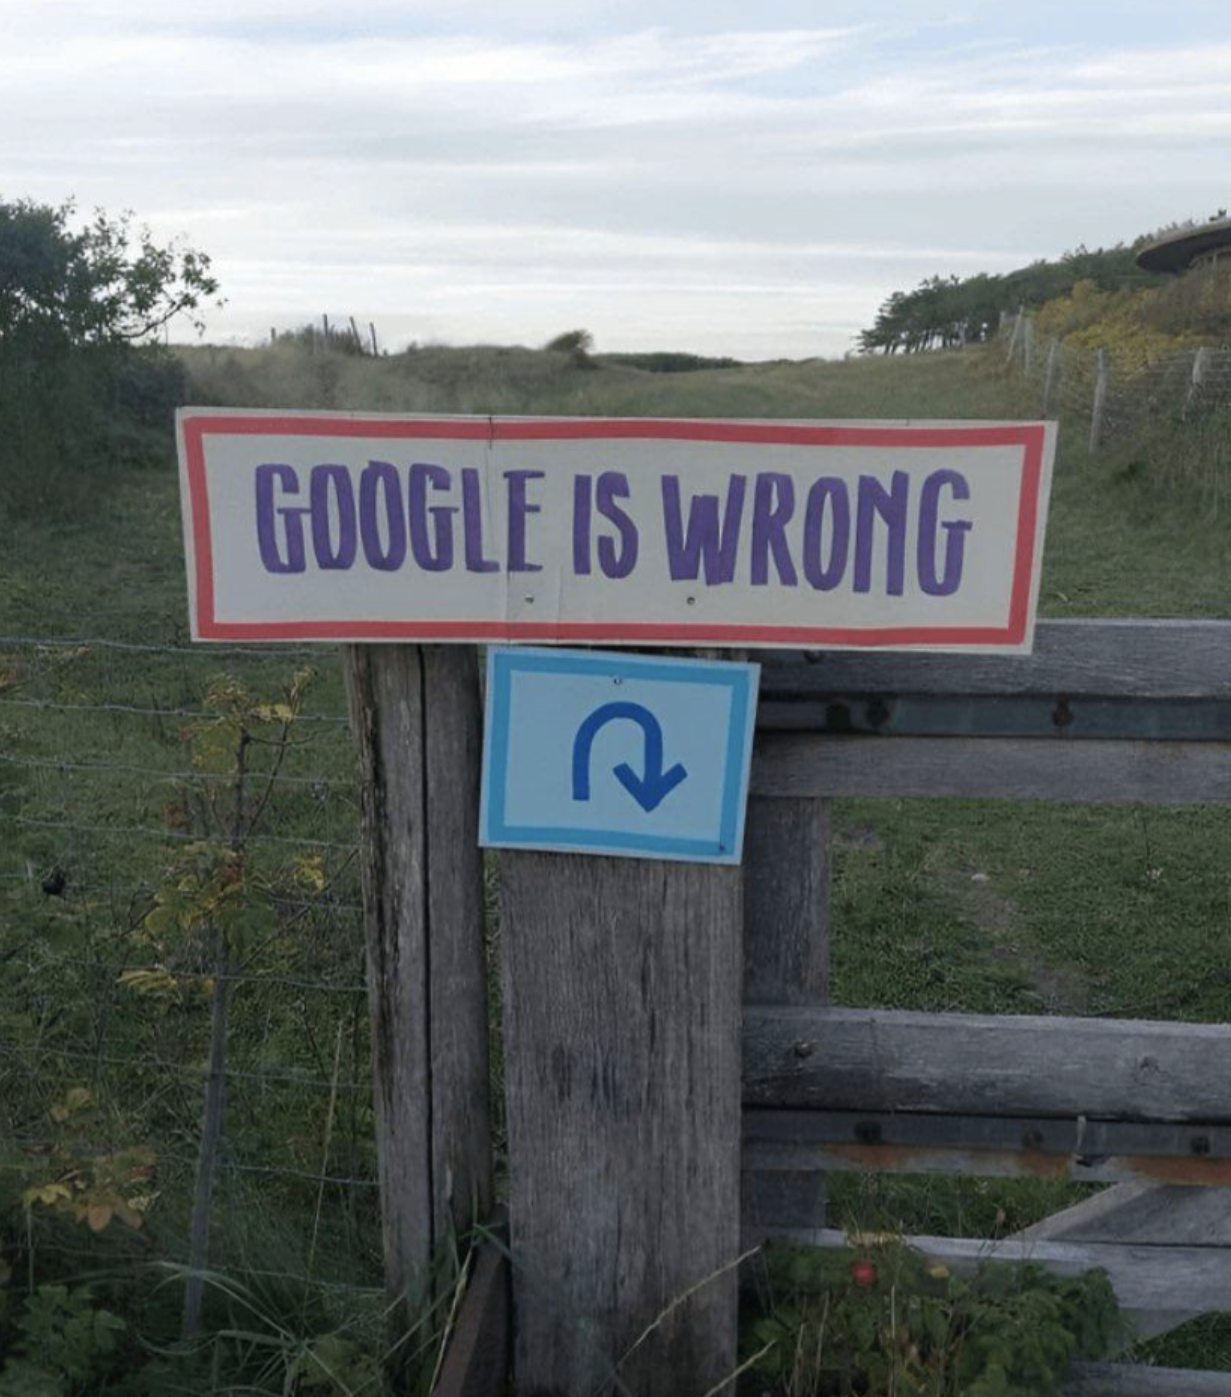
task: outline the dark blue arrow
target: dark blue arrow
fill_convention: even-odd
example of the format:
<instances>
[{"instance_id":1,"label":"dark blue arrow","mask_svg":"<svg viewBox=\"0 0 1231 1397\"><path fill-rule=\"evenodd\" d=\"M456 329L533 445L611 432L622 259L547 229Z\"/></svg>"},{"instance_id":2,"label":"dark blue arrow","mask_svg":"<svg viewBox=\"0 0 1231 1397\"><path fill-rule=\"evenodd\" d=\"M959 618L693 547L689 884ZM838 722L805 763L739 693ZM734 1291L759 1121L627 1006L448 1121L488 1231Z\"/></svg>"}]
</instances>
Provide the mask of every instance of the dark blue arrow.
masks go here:
<instances>
[{"instance_id":1,"label":"dark blue arrow","mask_svg":"<svg viewBox=\"0 0 1231 1397\"><path fill-rule=\"evenodd\" d=\"M644 775L638 776L626 762L614 767L614 774L637 803L648 813L653 811L671 791L688 777L686 769L678 763L663 772L663 733L655 716L642 705L629 702L611 702L600 707L586 718L577 732L573 752L573 799L580 802L590 800L590 772L592 748L597 734L607 723L620 719L629 719L641 727L645 740Z\"/></svg>"}]
</instances>

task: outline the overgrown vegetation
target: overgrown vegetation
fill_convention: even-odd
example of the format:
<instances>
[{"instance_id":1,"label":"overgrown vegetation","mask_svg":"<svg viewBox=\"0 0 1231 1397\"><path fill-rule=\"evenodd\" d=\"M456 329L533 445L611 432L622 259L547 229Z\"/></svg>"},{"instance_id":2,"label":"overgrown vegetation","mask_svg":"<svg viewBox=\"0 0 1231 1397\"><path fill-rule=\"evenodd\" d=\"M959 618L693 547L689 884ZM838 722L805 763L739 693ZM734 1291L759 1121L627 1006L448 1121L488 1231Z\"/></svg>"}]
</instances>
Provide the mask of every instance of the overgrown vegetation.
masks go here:
<instances>
[{"instance_id":1,"label":"overgrown vegetation","mask_svg":"<svg viewBox=\"0 0 1231 1397\"><path fill-rule=\"evenodd\" d=\"M1122 1340L1124 1330L1107 1273L1094 1270L1068 1280L1054 1277L1035 1265L1010 1266L986 1260L965 1278L894 1239L879 1239L850 1251L770 1246L761 1267L761 1314L745 1322L745 1361L783 1397L1049 1397L1072 1361L1101 1358Z\"/></svg>"},{"instance_id":2,"label":"overgrown vegetation","mask_svg":"<svg viewBox=\"0 0 1231 1397\"><path fill-rule=\"evenodd\" d=\"M79 226L71 202L55 207L24 200L0 202L0 437L7 509L20 513L54 504L62 512L92 497L104 472L148 458L154 442L166 443L169 411L182 396L183 380L176 360L152 347L155 336L177 316L193 316L218 290L207 256L183 245L159 245L127 215L114 219L101 211Z\"/></svg>"}]
</instances>

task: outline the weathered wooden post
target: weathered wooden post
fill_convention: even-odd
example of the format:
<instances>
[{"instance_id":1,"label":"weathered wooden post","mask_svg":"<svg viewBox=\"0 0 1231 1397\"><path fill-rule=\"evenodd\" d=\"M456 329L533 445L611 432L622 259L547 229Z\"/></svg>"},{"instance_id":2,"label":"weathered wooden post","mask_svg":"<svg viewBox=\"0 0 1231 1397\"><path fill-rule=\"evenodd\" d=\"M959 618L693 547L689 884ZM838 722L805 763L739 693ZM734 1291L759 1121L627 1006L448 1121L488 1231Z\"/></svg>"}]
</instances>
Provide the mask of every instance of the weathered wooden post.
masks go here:
<instances>
[{"instance_id":1,"label":"weathered wooden post","mask_svg":"<svg viewBox=\"0 0 1231 1397\"><path fill-rule=\"evenodd\" d=\"M452 1280L443 1272L457 1242L489 1213L491 1197L488 1037L482 858L476 842L481 726L476 654L469 646L353 646L346 652L346 672L361 779L361 859L386 1286L399 1334L419 1319L435 1280Z\"/></svg>"},{"instance_id":2,"label":"weathered wooden post","mask_svg":"<svg viewBox=\"0 0 1231 1397\"><path fill-rule=\"evenodd\" d=\"M1025 321L1023 332L1023 372L1029 374L1031 370L1033 361L1034 335L1034 328L1033 319L1029 317Z\"/></svg>"},{"instance_id":3,"label":"weathered wooden post","mask_svg":"<svg viewBox=\"0 0 1231 1397\"><path fill-rule=\"evenodd\" d=\"M741 883L737 869L509 851L501 854L501 934L515 1315L515 1384L518 1394L636 1393L640 1397L701 1397L735 1370L739 1254Z\"/></svg>"},{"instance_id":4,"label":"weathered wooden post","mask_svg":"<svg viewBox=\"0 0 1231 1397\"><path fill-rule=\"evenodd\" d=\"M1050 416L1058 381L1060 364L1060 346L1058 338L1053 337L1050 342L1047 360L1042 398L1042 413L1044 417Z\"/></svg>"},{"instance_id":5,"label":"weathered wooden post","mask_svg":"<svg viewBox=\"0 0 1231 1397\"><path fill-rule=\"evenodd\" d=\"M1024 307L1019 307L1014 317L1012 331L1010 335L1006 356L1006 362L1011 364L1022 329L1024 318Z\"/></svg>"},{"instance_id":6,"label":"weathered wooden post","mask_svg":"<svg viewBox=\"0 0 1231 1397\"><path fill-rule=\"evenodd\" d=\"M1092 454L1099 449L1102 440L1108 383L1108 373L1106 353L1101 347L1097 352L1096 361L1096 372L1089 441L1089 449Z\"/></svg>"},{"instance_id":7,"label":"weathered wooden post","mask_svg":"<svg viewBox=\"0 0 1231 1397\"><path fill-rule=\"evenodd\" d=\"M1190 380L1182 414L1187 417L1200 399L1205 379L1207 375L1210 352L1207 346L1201 346L1195 351Z\"/></svg>"},{"instance_id":8,"label":"weathered wooden post","mask_svg":"<svg viewBox=\"0 0 1231 1397\"><path fill-rule=\"evenodd\" d=\"M744 1001L748 1005L820 1006L828 1001L830 849L831 828L830 801L805 797L775 798L755 795L750 799L745 854L744 964ZM824 1227L824 1176L819 1170L775 1171L744 1169L742 1181L743 1246L755 1245L782 1227Z\"/></svg>"}]
</instances>

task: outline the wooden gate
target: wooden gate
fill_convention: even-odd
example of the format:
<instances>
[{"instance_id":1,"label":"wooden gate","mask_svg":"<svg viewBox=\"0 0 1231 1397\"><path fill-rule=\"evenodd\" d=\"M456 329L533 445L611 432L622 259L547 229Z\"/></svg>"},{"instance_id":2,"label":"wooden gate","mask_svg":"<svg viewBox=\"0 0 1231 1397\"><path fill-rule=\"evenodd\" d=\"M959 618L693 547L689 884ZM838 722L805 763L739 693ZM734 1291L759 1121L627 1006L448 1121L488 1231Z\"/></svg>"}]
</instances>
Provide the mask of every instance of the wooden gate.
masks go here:
<instances>
[{"instance_id":1,"label":"wooden gate","mask_svg":"<svg viewBox=\"0 0 1231 1397\"><path fill-rule=\"evenodd\" d=\"M1064 1273L1104 1266L1140 1334L1159 1334L1202 1312L1231 1308L1231 1196L1219 1190L1231 1182L1231 1026L1050 1017L1017 1017L829 1008L761 993L757 970L750 967L744 1029L744 1225L747 1236L782 1235L832 1246L843 1236L820 1225L819 1172L835 1170L1061 1178L1116 1185L1007 1241L921 1237L911 1242L948 1264L1028 1258ZM1231 625L1221 622L1073 621L1040 624L1034 656L1024 659L848 654L782 657L767 666L763 681L753 788L765 802L824 801L840 796L938 796L1062 802L1189 805L1231 802ZM1231 1376L1106 1365L1082 1372L1073 1387L1082 1393L1231 1392ZM777 935L799 936L782 924L750 928L753 953Z\"/></svg>"},{"instance_id":2,"label":"wooden gate","mask_svg":"<svg viewBox=\"0 0 1231 1397\"><path fill-rule=\"evenodd\" d=\"M842 1170L1066 1178L1115 1186L1007 1241L919 1237L913 1244L953 1265L1028 1258L1065 1273L1104 1266L1139 1332L1156 1335L1201 1312L1231 1308L1231 1029L1228 1025L878 1011L828 1005L829 802L836 797L945 797L1164 805L1231 803L1231 622L1075 621L1040 624L1033 657L841 654L765 656L741 901L726 869L692 889L695 872L671 881L665 902L709 909L699 935L727 926L743 905L742 1228L745 1246L772 1235L839 1245L824 1216L824 1174ZM459 875L452 851L473 844L477 707L454 697L474 682L473 669L429 650L407 679L397 652L362 650L352 656L351 687L367 779L368 919L391 1291L424 1274L442 1233L484 1215L489 1190L484 1095L483 957L476 938L478 865ZM1072 1376L1072 1393L1231 1393L1231 1376L1110 1365L1090 1365ZM666 1187L654 1149L632 1149L625 1134L612 1187L639 1201ZM472 1353L490 1359L505 1315L488 1265L474 1295L490 1321L462 1316ZM380 821L397 803L398 754L408 745L428 755L411 769L402 831ZM733 1307L700 1310L689 1344L709 1333L730 1350ZM524 1189L513 1194L524 1236L559 1199ZM684 1100L690 1150L727 1139L725 1097L722 1130L710 1137L697 1100ZM480 1394L465 1373L465 1353L454 1351L440 1390ZM525 906L544 863L505 868ZM729 978L720 952L713 952L713 1006L723 1006ZM585 888L556 919L566 929L584 921ZM447 760L432 739L433 708L447 715ZM724 1198L733 1160L716 1160L712 1199ZM583 1238L576 1254L602 1266L605 1254ZM541 1350L524 1371L550 1373L552 1355ZM403 730L378 720L381 690ZM621 914L630 925L659 914L630 905ZM734 1218L715 1223L726 1256ZM456 819L440 821L437 804L453 799ZM512 1095L509 1104L524 1116L536 1106ZM513 1264L518 1265L519 1217L513 1217ZM675 1275L676 1255L653 1270ZM548 1125L534 1148L551 1149ZM671 1096L656 1121L678 1110Z\"/></svg>"}]
</instances>

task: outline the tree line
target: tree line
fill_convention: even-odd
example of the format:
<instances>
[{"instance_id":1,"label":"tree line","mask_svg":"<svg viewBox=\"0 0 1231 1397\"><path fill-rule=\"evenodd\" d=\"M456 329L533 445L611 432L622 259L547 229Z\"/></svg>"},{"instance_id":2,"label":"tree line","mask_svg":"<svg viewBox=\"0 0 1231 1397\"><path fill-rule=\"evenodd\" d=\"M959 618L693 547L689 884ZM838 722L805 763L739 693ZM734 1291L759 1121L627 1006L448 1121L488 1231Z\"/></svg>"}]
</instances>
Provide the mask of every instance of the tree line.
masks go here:
<instances>
[{"instance_id":1,"label":"tree line","mask_svg":"<svg viewBox=\"0 0 1231 1397\"><path fill-rule=\"evenodd\" d=\"M858 344L862 353L906 353L986 341L997 333L1002 312L1013 313L1023 306L1032 309L1067 293L1079 282L1090 282L1107 291L1155 285L1167 278L1141 270L1135 262L1138 243L1091 250L1081 246L1054 260L1042 260L1002 275L983 273L964 278L931 276L912 291L895 291L882 303L872 326L859 333Z\"/></svg>"}]
</instances>

